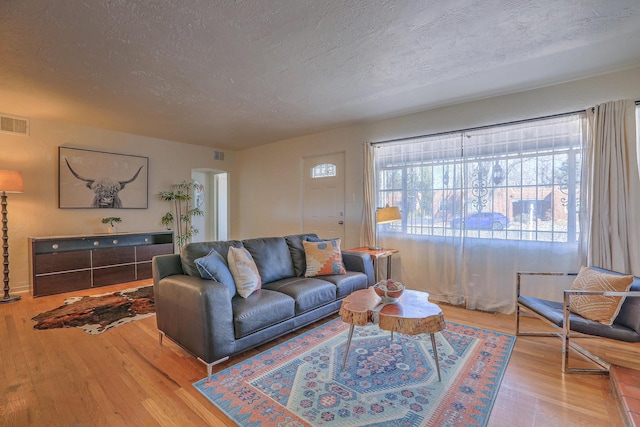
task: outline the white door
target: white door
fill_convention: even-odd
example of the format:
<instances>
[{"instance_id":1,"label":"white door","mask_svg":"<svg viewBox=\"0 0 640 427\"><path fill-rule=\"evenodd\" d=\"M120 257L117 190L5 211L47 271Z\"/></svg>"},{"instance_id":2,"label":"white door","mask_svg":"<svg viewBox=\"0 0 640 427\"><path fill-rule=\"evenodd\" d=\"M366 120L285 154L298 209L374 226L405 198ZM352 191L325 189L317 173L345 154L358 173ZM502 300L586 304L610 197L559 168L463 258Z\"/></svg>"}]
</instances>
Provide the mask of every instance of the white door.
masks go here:
<instances>
[{"instance_id":1,"label":"white door","mask_svg":"<svg viewBox=\"0 0 640 427\"><path fill-rule=\"evenodd\" d=\"M310 157L304 159L304 195L303 232L308 233L315 233L322 238L331 238L340 237L344 243L344 217L345 201L344 152L330 155Z\"/></svg>"}]
</instances>

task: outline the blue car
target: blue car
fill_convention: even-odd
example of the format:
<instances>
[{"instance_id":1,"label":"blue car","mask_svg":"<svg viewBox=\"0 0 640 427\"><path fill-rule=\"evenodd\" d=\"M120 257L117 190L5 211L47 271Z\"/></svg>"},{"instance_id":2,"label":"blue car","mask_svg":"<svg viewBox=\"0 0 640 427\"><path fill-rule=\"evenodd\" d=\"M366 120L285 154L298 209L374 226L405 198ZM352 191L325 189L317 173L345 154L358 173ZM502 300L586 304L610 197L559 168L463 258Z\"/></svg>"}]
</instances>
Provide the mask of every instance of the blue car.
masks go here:
<instances>
[{"instance_id":1,"label":"blue car","mask_svg":"<svg viewBox=\"0 0 640 427\"><path fill-rule=\"evenodd\" d=\"M495 212L483 212L479 213L471 214L463 218L456 218L451 223L451 228L460 228L464 227L470 229L476 229L501 230L506 229L509 223L509 219L503 214Z\"/></svg>"}]
</instances>

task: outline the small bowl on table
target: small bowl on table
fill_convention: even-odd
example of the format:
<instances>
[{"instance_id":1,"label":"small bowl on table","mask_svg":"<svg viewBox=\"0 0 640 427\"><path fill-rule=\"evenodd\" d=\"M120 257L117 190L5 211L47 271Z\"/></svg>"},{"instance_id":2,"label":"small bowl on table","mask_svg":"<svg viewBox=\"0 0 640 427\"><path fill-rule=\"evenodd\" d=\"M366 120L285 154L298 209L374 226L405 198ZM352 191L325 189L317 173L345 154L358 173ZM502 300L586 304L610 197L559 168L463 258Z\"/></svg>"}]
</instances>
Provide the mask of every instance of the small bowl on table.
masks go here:
<instances>
[{"instance_id":1,"label":"small bowl on table","mask_svg":"<svg viewBox=\"0 0 640 427\"><path fill-rule=\"evenodd\" d=\"M390 303L397 302L406 287L400 282L389 279L387 280L383 280L377 283L373 286L376 293L381 298L384 303Z\"/></svg>"}]
</instances>

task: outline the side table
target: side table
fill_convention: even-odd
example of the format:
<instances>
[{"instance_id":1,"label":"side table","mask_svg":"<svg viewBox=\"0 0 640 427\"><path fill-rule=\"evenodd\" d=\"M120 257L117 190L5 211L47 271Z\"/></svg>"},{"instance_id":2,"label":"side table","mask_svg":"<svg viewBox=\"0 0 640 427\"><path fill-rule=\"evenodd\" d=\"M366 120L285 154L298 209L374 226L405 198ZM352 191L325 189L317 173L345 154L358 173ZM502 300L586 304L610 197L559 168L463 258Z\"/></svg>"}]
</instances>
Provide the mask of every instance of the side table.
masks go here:
<instances>
[{"instance_id":1,"label":"side table","mask_svg":"<svg viewBox=\"0 0 640 427\"><path fill-rule=\"evenodd\" d=\"M387 258L387 279L391 279L391 267L392 255L396 253L400 253L398 249L371 249L367 247L357 247L359 248L346 249L346 251L359 252L365 253L369 254L374 263L375 267L375 281L378 282L379 281L377 265L378 260L385 258Z\"/></svg>"}]
</instances>

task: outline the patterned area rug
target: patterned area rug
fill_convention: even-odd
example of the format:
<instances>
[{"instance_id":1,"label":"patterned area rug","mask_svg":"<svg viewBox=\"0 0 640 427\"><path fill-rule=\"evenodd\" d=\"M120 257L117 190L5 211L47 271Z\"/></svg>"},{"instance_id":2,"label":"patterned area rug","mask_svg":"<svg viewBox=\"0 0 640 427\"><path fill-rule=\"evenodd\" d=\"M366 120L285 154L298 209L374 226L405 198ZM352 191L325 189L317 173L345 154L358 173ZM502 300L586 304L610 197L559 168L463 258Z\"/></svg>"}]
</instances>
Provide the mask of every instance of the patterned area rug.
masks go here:
<instances>
[{"instance_id":1,"label":"patterned area rug","mask_svg":"<svg viewBox=\"0 0 640 427\"><path fill-rule=\"evenodd\" d=\"M392 342L389 332L380 330L377 325L356 327L346 368L341 369L349 327L338 318L309 332L213 375L209 383L206 378L194 383L195 387L239 426L480 426L486 425L515 341L514 336L449 322L445 330L436 334L442 381L438 379L429 335L410 336L396 333Z\"/></svg>"},{"instance_id":2,"label":"patterned area rug","mask_svg":"<svg viewBox=\"0 0 640 427\"><path fill-rule=\"evenodd\" d=\"M100 295L68 298L64 300L64 305L52 310L34 316L32 320L36 322L33 329L47 329L77 327L81 328L90 334L98 334L134 320L145 318L155 314L153 286L149 285Z\"/></svg>"}]
</instances>

